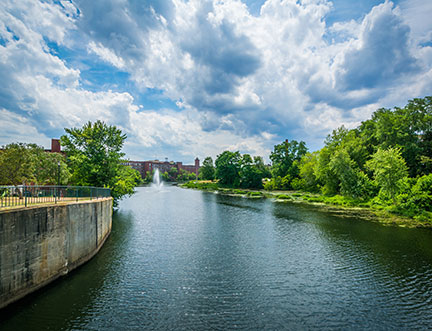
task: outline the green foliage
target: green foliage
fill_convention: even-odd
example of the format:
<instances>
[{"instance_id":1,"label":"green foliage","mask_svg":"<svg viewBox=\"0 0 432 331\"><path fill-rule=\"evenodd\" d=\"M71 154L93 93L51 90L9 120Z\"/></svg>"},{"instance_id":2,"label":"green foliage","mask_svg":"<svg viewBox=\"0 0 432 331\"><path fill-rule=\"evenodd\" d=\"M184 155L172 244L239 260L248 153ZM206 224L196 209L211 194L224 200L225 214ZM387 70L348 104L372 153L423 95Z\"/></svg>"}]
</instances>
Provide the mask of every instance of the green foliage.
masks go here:
<instances>
[{"instance_id":1,"label":"green foliage","mask_svg":"<svg viewBox=\"0 0 432 331\"><path fill-rule=\"evenodd\" d=\"M276 196L276 199L285 200L293 200L292 196L284 194L280 194Z\"/></svg>"},{"instance_id":2,"label":"green foliage","mask_svg":"<svg viewBox=\"0 0 432 331\"><path fill-rule=\"evenodd\" d=\"M176 179L178 175L178 169L175 167L171 167L168 172L168 175L166 181L172 181L176 180Z\"/></svg>"},{"instance_id":3,"label":"green foliage","mask_svg":"<svg viewBox=\"0 0 432 331\"><path fill-rule=\"evenodd\" d=\"M266 169L263 161L261 157L255 157L254 159L248 154L244 154L240 161L240 169L239 173L240 179L240 186L243 188L263 188L262 180L266 174Z\"/></svg>"},{"instance_id":4,"label":"green foliage","mask_svg":"<svg viewBox=\"0 0 432 331\"><path fill-rule=\"evenodd\" d=\"M320 183L317 177L316 172L318 161L319 152L314 152L312 153L308 153L304 155L298 163L299 170L299 174L300 178L293 179L292 184L293 189L298 190L304 190L310 192L319 192Z\"/></svg>"},{"instance_id":5,"label":"green foliage","mask_svg":"<svg viewBox=\"0 0 432 331\"><path fill-rule=\"evenodd\" d=\"M389 195L394 202L396 196L402 188L402 184L401 180L408 175L407 167L405 161L401 155L400 149L394 148L390 148L386 150L379 148L369 161L366 162L366 167L372 171L373 171L376 182L380 188L381 192Z\"/></svg>"},{"instance_id":6,"label":"green foliage","mask_svg":"<svg viewBox=\"0 0 432 331\"><path fill-rule=\"evenodd\" d=\"M298 163L296 162L300 161L301 157L306 154L307 150L305 143L302 141L298 142L295 140L290 141L286 140L280 144L274 146L274 149L270 156L270 160L272 161L272 173L274 178L278 176L282 178L289 175L291 179L298 177L299 173Z\"/></svg>"},{"instance_id":7,"label":"green foliage","mask_svg":"<svg viewBox=\"0 0 432 331\"><path fill-rule=\"evenodd\" d=\"M356 168L356 164L350 157L348 153L345 149L337 149L335 153L331 156L329 164L330 169L334 172L340 184L340 192L345 196L358 199L368 198L373 185L367 176L360 170Z\"/></svg>"},{"instance_id":8,"label":"green foliage","mask_svg":"<svg viewBox=\"0 0 432 331\"><path fill-rule=\"evenodd\" d=\"M198 181L194 180L196 181L190 181L181 185L184 187L198 189L213 191L217 191L219 188L219 187L218 183L214 182L202 181Z\"/></svg>"},{"instance_id":9,"label":"green foliage","mask_svg":"<svg viewBox=\"0 0 432 331\"><path fill-rule=\"evenodd\" d=\"M213 164L213 159L210 157L206 157L203 162L203 164L201 168L200 169L200 178L204 180L213 180L215 177L215 168Z\"/></svg>"},{"instance_id":10,"label":"green foliage","mask_svg":"<svg viewBox=\"0 0 432 331\"><path fill-rule=\"evenodd\" d=\"M111 183L111 194L116 202L124 196L133 194L133 188L141 183L141 177L139 172L134 169L130 167L124 166L120 166L116 174Z\"/></svg>"},{"instance_id":11,"label":"green foliage","mask_svg":"<svg viewBox=\"0 0 432 331\"><path fill-rule=\"evenodd\" d=\"M264 196L261 192L257 191L249 191L248 193L247 191L247 196L250 197L262 197Z\"/></svg>"},{"instance_id":12,"label":"green foliage","mask_svg":"<svg viewBox=\"0 0 432 331\"><path fill-rule=\"evenodd\" d=\"M153 178L154 171L147 171L144 178L143 177L143 181L144 183L148 183L152 182Z\"/></svg>"},{"instance_id":13,"label":"green foliage","mask_svg":"<svg viewBox=\"0 0 432 331\"><path fill-rule=\"evenodd\" d=\"M330 161L334 151L327 147L325 147L320 150L315 167L314 172L318 180L324 184L321 187L321 192L325 195L333 195L339 193L339 186L340 182L338 178L330 166Z\"/></svg>"},{"instance_id":14,"label":"green foliage","mask_svg":"<svg viewBox=\"0 0 432 331\"><path fill-rule=\"evenodd\" d=\"M218 155L215 162L216 168L216 172L215 174L220 183L223 184L235 186L239 186L240 182L240 176L239 174L241 166L240 162L241 160L241 156L239 152L224 151L222 154Z\"/></svg>"},{"instance_id":15,"label":"green foliage","mask_svg":"<svg viewBox=\"0 0 432 331\"><path fill-rule=\"evenodd\" d=\"M134 188L139 182L140 175L137 171L121 164L124 153L120 152L127 136L114 126L109 126L100 120L94 123L89 122L80 128L65 129L66 134L61 137L61 143L66 153L68 165L72 173L71 181L74 185L107 187L110 188L115 204L123 196L133 194Z\"/></svg>"},{"instance_id":16,"label":"green foliage","mask_svg":"<svg viewBox=\"0 0 432 331\"><path fill-rule=\"evenodd\" d=\"M277 176L272 178L264 184L264 189L269 190L288 190L292 189L292 179L291 177L288 173L287 175L283 177Z\"/></svg>"},{"instance_id":17,"label":"green foliage","mask_svg":"<svg viewBox=\"0 0 432 331\"><path fill-rule=\"evenodd\" d=\"M183 169L180 169L180 171L177 176L177 181L180 182L185 182L187 181L196 179L196 174L194 173L189 172Z\"/></svg>"},{"instance_id":18,"label":"green foliage","mask_svg":"<svg viewBox=\"0 0 432 331\"><path fill-rule=\"evenodd\" d=\"M161 177L163 181L171 181L171 177L169 173L166 171L163 173L162 173Z\"/></svg>"},{"instance_id":19,"label":"green foliage","mask_svg":"<svg viewBox=\"0 0 432 331\"><path fill-rule=\"evenodd\" d=\"M2 147L4 148L0 152L0 184L7 185L16 185L26 183L28 184L33 183L41 185L57 185L60 178L60 184L66 184L70 176L63 154L45 152L43 148L33 144L13 143ZM59 174L59 165L60 167L60 177Z\"/></svg>"}]
</instances>

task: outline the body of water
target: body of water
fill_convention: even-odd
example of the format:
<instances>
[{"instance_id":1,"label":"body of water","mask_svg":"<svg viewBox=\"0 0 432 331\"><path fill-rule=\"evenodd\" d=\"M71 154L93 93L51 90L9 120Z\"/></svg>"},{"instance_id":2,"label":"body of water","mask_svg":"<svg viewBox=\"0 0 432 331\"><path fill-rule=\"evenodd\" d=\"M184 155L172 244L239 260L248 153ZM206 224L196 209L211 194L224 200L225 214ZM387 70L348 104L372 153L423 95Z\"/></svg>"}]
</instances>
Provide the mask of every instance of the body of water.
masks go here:
<instances>
[{"instance_id":1,"label":"body of water","mask_svg":"<svg viewBox=\"0 0 432 331\"><path fill-rule=\"evenodd\" d=\"M432 230L387 227L353 218L342 218L308 207L262 199L246 199L166 186L158 190L150 187L139 188L134 196L123 201L114 216L112 234L97 256L79 269L39 292L0 312L0 330L126 330L155 329L163 330L254 329L266 330L343 329L424 329L432 327Z\"/></svg>"}]
</instances>

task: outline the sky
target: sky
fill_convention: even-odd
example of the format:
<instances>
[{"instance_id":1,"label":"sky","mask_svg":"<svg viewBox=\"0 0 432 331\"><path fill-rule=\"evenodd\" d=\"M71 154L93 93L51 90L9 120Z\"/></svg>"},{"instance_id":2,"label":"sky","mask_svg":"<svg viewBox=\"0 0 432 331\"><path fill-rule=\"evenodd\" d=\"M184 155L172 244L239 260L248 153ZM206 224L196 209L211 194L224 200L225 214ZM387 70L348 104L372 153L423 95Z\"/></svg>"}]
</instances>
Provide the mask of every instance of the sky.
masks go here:
<instances>
[{"instance_id":1,"label":"sky","mask_svg":"<svg viewBox=\"0 0 432 331\"><path fill-rule=\"evenodd\" d=\"M353 129L380 107L403 107L411 99L432 94L432 0L363 1L341 0L208 0L74 0L70 1L2 0L0 4L0 145L16 142L36 143L48 149L51 140L64 134L64 128L80 127L89 121L102 120L121 129L128 136L123 150L130 160L168 159L192 164L195 158L215 157L225 150L264 156L267 161L274 145L286 140L304 140L311 151L321 148L326 136L341 125Z\"/></svg>"}]
</instances>

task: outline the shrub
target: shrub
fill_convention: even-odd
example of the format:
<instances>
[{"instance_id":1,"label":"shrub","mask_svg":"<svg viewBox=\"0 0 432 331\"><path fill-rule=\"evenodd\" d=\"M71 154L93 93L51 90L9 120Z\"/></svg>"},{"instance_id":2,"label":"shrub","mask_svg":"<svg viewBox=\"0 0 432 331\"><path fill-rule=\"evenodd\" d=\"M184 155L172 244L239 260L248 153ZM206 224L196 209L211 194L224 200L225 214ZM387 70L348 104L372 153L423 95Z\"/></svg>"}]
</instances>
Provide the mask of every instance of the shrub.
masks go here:
<instances>
[{"instance_id":1,"label":"shrub","mask_svg":"<svg viewBox=\"0 0 432 331\"><path fill-rule=\"evenodd\" d=\"M285 194L280 194L276 196L277 199L286 200L290 200L294 199L290 196Z\"/></svg>"}]
</instances>

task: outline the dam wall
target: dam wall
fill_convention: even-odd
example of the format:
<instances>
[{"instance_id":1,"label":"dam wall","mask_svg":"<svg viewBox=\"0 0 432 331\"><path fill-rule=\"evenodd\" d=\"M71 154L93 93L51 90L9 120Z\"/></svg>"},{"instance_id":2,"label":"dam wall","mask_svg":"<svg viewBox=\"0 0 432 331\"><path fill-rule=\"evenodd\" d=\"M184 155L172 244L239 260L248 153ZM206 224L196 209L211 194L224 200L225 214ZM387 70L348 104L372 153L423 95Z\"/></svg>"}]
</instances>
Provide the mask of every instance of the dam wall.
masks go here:
<instances>
[{"instance_id":1,"label":"dam wall","mask_svg":"<svg viewBox=\"0 0 432 331\"><path fill-rule=\"evenodd\" d=\"M112 224L112 198L104 198L96 200L16 209L0 211L0 309L32 292L37 290L89 260L97 253L110 233Z\"/></svg>"}]
</instances>

